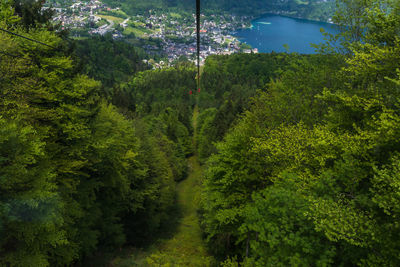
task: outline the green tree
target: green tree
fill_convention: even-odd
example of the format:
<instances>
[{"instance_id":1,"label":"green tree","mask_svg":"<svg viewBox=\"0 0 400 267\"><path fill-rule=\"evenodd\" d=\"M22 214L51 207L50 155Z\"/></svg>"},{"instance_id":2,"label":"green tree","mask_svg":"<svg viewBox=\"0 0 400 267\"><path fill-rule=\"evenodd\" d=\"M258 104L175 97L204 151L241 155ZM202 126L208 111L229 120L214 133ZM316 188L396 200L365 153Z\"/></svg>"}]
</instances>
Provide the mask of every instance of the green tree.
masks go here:
<instances>
[{"instance_id":1,"label":"green tree","mask_svg":"<svg viewBox=\"0 0 400 267\"><path fill-rule=\"evenodd\" d=\"M49 266L49 255L53 249L68 243L65 230L63 230L64 221L62 216L63 203L57 190L55 170L45 152L45 144L37 132L30 126L25 125L20 121L12 121L1 118L0 123L0 230L1 237L0 246L0 264L10 266Z\"/></svg>"},{"instance_id":2,"label":"green tree","mask_svg":"<svg viewBox=\"0 0 400 267\"><path fill-rule=\"evenodd\" d=\"M313 56L293 59L280 78L272 82L255 98L251 107L217 146L217 153L208 160L208 170L205 177L203 197L203 222L205 231L216 252L226 256L235 256L246 266L291 265L376 265L398 266L398 247L396 242L399 232L396 225L397 180L396 175L399 146L398 142L399 126L398 101L399 78L398 67L398 34L395 30L398 19L398 2L358 1L352 5L362 18L365 29L349 28L349 42L346 47L351 53L345 55Z\"/></svg>"}]
</instances>

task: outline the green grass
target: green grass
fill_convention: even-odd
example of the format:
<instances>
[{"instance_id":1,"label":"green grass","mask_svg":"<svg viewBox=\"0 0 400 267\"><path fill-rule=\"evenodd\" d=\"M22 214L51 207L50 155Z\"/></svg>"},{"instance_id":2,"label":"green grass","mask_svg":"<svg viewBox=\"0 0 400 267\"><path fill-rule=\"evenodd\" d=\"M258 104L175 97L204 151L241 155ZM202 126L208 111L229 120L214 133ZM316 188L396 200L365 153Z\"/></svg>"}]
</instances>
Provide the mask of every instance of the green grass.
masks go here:
<instances>
[{"instance_id":1,"label":"green grass","mask_svg":"<svg viewBox=\"0 0 400 267\"><path fill-rule=\"evenodd\" d=\"M116 11L118 10L113 10L112 13L113 13L117 16L119 16L123 18L128 18L129 16L122 10L120 10Z\"/></svg>"},{"instance_id":2,"label":"green grass","mask_svg":"<svg viewBox=\"0 0 400 267\"><path fill-rule=\"evenodd\" d=\"M77 40L86 40L90 38L88 37L72 37L72 39Z\"/></svg>"},{"instance_id":3,"label":"green grass","mask_svg":"<svg viewBox=\"0 0 400 267\"><path fill-rule=\"evenodd\" d=\"M129 26L124 29L123 34L128 35L131 33L134 33L135 36L141 38L142 38L146 35L144 34L148 34L152 33L152 31L148 29L142 28L134 28L130 26Z\"/></svg>"},{"instance_id":4,"label":"green grass","mask_svg":"<svg viewBox=\"0 0 400 267\"><path fill-rule=\"evenodd\" d=\"M227 38L226 36L225 40L225 44L229 44L235 41L237 39L233 38Z\"/></svg>"},{"instance_id":5,"label":"green grass","mask_svg":"<svg viewBox=\"0 0 400 267\"><path fill-rule=\"evenodd\" d=\"M178 13L172 12L171 11L170 16L173 18L178 18L176 19L182 18L182 15Z\"/></svg>"},{"instance_id":6,"label":"green grass","mask_svg":"<svg viewBox=\"0 0 400 267\"><path fill-rule=\"evenodd\" d=\"M144 23L140 22L130 22L128 27L125 28L123 32L124 35L128 35L131 33L133 33L136 37L140 38L144 38L148 37L146 35L159 31L159 28L158 30L150 29L146 28ZM131 25L133 24L134 26Z\"/></svg>"},{"instance_id":7,"label":"green grass","mask_svg":"<svg viewBox=\"0 0 400 267\"><path fill-rule=\"evenodd\" d=\"M170 239L160 240L150 247L145 250L135 249L126 250L124 254L114 259L110 265L115 267L146 266L194 266L213 266L214 260L208 253L206 249L205 244L202 238L202 233L199 224L197 214L197 207L199 206L200 192L200 184L202 173L202 169L199 164L196 156L192 156L189 160L189 164L190 172L188 178L178 184L177 189L178 198L177 203L182 213L182 217L176 232Z\"/></svg>"},{"instance_id":8,"label":"green grass","mask_svg":"<svg viewBox=\"0 0 400 267\"><path fill-rule=\"evenodd\" d=\"M100 27L106 24L108 24L107 20L103 19L101 19L97 24L96 22L96 26Z\"/></svg>"},{"instance_id":9,"label":"green grass","mask_svg":"<svg viewBox=\"0 0 400 267\"><path fill-rule=\"evenodd\" d=\"M116 24L118 24L124 21L124 19L122 18L117 17L113 16L104 15L100 15L98 16L104 19L113 21Z\"/></svg>"},{"instance_id":10,"label":"green grass","mask_svg":"<svg viewBox=\"0 0 400 267\"><path fill-rule=\"evenodd\" d=\"M148 264L151 266L210 266L212 263L212 259L207 252L202 237L202 233L198 222L197 211L197 207L199 206L200 192L200 183L202 174L202 170L195 155L189 159L190 174L187 179L178 184L177 190L178 194L178 204L181 208L183 216L177 231L175 235L170 239L161 244L157 252L152 254L146 259Z\"/></svg>"}]
</instances>

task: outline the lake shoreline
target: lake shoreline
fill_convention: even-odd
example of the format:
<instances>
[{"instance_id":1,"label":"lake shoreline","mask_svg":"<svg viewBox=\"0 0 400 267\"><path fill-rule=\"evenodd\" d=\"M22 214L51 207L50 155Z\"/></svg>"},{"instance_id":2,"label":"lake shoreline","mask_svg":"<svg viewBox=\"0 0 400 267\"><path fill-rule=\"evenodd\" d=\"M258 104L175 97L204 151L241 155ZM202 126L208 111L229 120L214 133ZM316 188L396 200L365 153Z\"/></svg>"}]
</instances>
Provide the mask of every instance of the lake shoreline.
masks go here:
<instances>
[{"instance_id":1,"label":"lake shoreline","mask_svg":"<svg viewBox=\"0 0 400 267\"><path fill-rule=\"evenodd\" d=\"M278 12L266 12L268 13L264 13L259 16L260 18L264 16L272 15L276 15L289 18L304 20L311 22L313 22L324 23L338 25L332 22L322 20L318 20L306 18L295 16L290 15Z\"/></svg>"},{"instance_id":2,"label":"lake shoreline","mask_svg":"<svg viewBox=\"0 0 400 267\"><path fill-rule=\"evenodd\" d=\"M281 14L278 12L275 13L271 12L266 12L268 13L263 13L263 14L259 16L255 16L251 17L250 24L252 24L248 27L246 28L251 28L253 24L253 22L266 16L278 16L292 19L314 23L321 23L330 25L339 26L338 24L331 22L325 21L315 20L299 17ZM244 28L241 28L237 30L240 30Z\"/></svg>"}]
</instances>

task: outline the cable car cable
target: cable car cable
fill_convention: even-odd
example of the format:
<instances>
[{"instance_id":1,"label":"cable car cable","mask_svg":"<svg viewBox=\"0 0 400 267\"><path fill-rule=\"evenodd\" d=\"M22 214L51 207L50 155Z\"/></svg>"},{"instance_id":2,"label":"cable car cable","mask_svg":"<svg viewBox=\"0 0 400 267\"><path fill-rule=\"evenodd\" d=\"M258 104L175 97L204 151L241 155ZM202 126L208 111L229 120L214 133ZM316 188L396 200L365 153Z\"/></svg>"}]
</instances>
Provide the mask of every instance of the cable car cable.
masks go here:
<instances>
[{"instance_id":1,"label":"cable car cable","mask_svg":"<svg viewBox=\"0 0 400 267\"><path fill-rule=\"evenodd\" d=\"M54 49L58 49L52 46L37 40L21 35L10 31L2 28L0 28L0 30L7 33L18 37L23 38L30 41L46 46Z\"/></svg>"},{"instance_id":2,"label":"cable car cable","mask_svg":"<svg viewBox=\"0 0 400 267\"><path fill-rule=\"evenodd\" d=\"M197 88L199 92L200 90L200 24L201 26L200 19L200 10L201 12L200 5L200 0L196 0L196 24L197 42Z\"/></svg>"}]
</instances>

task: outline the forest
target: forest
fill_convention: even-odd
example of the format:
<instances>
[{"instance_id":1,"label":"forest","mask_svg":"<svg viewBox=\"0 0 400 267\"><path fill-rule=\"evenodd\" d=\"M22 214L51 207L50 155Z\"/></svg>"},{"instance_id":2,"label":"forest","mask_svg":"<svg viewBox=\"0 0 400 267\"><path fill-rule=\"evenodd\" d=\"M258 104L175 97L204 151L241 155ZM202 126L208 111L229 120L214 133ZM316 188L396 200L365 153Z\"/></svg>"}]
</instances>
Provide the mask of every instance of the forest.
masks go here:
<instances>
[{"instance_id":1,"label":"forest","mask_svg":"<svg viewBox=\"0 0 400 267\"><path fill-rule=\"evenodd\" d=\"M320 1L316 0L305 1L293 0L243 0L239 1L225 0L203 0L201 4L203 12L208 15L226 12L230 14L253 16L258 16L267 13L281 13L294 17L322 21L326 21L333 15L335 8L335 0ZM114 7L120 7L128 14L132 14L141 13L146 14L150 10L172 10L179 13L184 12L194 13L195 1L189 0L105 0L104 2Z\"/></svg>"},{"instance_id":2,"label":"forest","mask_svg":"<svg viewBox=\"0 0 400 267\"><path fill-rule=\"evenodd\" d=\"M325 33L326 43L315 46L318 54L304 55L294 53L240 54L208 57L201 73L201 92L196 89L196 66L184 60L169 68L152 70L141 61L147 56L133 46L104 36L80 41L69 40L68 33L51 23L51 13L41 12L42 2L0 1L0 266L92 266L95 258L102 260L104 266L400 266L400 227L397 217L400 213L400 2L392 0L338 0L338 9L333 19L343 31L337 37ZM179 224L177 189L193 170L194 154L204 175L197 177L200 188L196 216L208 256L207 261L194 261L184 265L162 259L161 264L148 259L146 265L131 261L130 265L111 265L103 256L130 247L148 249L173 224Z\"/></svg>"}]
</instances>

